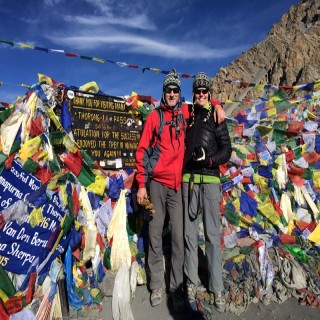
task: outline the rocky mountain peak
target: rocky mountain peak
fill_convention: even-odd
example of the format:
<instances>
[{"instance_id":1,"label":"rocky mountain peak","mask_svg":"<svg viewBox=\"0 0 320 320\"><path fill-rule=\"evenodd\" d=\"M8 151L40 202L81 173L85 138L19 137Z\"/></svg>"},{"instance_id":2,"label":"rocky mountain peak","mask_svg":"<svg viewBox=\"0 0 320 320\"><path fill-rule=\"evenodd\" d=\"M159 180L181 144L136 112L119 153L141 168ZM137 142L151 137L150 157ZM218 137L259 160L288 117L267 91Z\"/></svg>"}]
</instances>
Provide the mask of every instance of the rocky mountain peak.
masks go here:
<instances>
[{"instance_id":1,"label":"rocky mountain peak","mask_svg":"<svg viewBox=\"0 0 320 320\"><path fill-rule=\"evenodd\" d=\"M292 6L288 12L282 16L279 22L272 27L264 40L259 43L254 45L249 51L243 53L226 67L220 69L213 79L212 88L213 96L222 101L227 99L234 100L241 100L245 98L254 99L260 96L258 91L252 87L240 88L239 84L230 84L225 82L225 80L240 80L241 82L258 84L259 83L292 86L317 81L320 77L320 0L305 0L294 6ZM237 110L245 107L234 103L226 106L226 113L230 114Z\"/></svg>"}]
</instances>

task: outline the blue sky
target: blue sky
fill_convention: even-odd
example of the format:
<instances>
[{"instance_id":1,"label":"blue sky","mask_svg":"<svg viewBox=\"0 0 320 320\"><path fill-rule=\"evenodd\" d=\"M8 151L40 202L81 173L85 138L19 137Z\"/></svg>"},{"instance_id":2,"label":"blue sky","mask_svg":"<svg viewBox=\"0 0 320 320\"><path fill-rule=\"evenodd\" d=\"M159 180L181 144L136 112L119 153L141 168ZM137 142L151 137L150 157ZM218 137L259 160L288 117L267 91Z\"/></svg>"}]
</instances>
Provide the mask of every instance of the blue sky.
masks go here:
<instances>
[{"instance_id":1,"label":"blue sky","mask_svg":"<svg viewBox=\"0 0 320 320\"><path fill-rule=\"evenodd\" d=\"M96 81L102 91L107 94L119 96L130 95L134 91L142 95L149 95L156 99L160 99L164 75L160 73L156 74L152 71L141 72L143 66L163 70L176 69L179 73L192 74L203 71L212 77L217 73L220 67L225 67L243 52L249 50L253 44L263 40L270 29L292 5L296 5L299 0L271 0L267 1L255 0L232 1L220 0L78 0L0 0L0 14L1 24L0 39L51 49L57 49L81 55L136 65L141 68L132 69L108 62L102 63L94 61L67 57L62 53L23 49L18 46L13 47L0 43L0 81L4 83L0 90L0 101L12 102L27 91L20 84L32 85L38 81L37 73L42 73L66 84L78 87L90 81ZM182 80L182 95L189 101L191 96L192 78Z\"/></svg>"}]
</instances>

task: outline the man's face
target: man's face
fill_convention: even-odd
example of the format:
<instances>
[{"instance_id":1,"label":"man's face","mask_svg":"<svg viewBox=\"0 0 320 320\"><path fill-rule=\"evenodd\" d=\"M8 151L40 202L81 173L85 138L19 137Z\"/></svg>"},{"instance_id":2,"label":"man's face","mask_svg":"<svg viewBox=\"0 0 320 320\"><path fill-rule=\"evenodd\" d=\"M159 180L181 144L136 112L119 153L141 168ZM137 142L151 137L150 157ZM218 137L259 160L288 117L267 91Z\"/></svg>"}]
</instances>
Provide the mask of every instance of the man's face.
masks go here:
<instances>
[{"instance_id":1,"label":"man's face","mask_svg":"<svg viewBox=\"0 0 320 320\"><path fill-rule=\"evenodd\" d=\"M196 103L200 106L202 107L207 104L208 100L209 92L208 94L208 89L204 88L199 88L194 91Z\"/></svg>"},{"instance_id":2,"label":"man's face","mask_svg":"<svg viewBox=\"0 0 320 320\"><path fill-rule=\"evenodd\" d=\"M180 96L180 90L178 87L170 85L171 86L166 87L165 90L165 100L168 106L173 107L175 107L177 104L179 100Z\"/></svg>"}]
</instances>

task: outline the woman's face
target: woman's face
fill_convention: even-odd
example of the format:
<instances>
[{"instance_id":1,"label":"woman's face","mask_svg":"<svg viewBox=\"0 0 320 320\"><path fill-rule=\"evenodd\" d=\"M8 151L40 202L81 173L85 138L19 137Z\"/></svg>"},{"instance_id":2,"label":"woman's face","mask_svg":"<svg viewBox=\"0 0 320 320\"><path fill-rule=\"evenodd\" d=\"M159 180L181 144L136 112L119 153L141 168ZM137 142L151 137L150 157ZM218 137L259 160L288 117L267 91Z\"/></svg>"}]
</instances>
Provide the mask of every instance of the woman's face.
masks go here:
<instances>
[{"instance_id":1,"label":"woman's face","mask_svg":"<svg viewBox=\"0 0 320 320\"><path fill-rule=\"evenodd\" d=\"M195 100L196 104L202 107L207 104L208 100L208 98L209 94L208 89L204 88L199 88L194 91L195 96Z\"/></svg>"}]
</instances>

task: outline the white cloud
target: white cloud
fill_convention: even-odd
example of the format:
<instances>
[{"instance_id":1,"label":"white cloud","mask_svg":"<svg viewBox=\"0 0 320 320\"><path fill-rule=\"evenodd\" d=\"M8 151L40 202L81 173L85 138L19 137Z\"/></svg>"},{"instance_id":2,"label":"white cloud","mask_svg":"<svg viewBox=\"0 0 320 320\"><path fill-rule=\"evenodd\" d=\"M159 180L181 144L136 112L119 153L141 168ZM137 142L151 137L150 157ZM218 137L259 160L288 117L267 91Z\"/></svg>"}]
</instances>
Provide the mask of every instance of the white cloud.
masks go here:
<instances>
[{"instance_id":1,"label":"white cloud","mask_svg":"<svg viewBox=\"0 0 320 320\"><path fill-rule=\"evenodd\" d=\"M109 32L109 35L97 36L96 35L68 36L63 37L57 36L53 36L47 37L53 42L60 45L71 47L75 49L87 50L101 49L105 47L109 49L115 48L119 51L124 52L137 53L152 56L171 58L176 58L188 60L211 59L216 59L225 58L236 54L248 48L242 46L222 49L215 49L193 42L192 45L185 43L167 43L132 34Z\"/></svg>"},{"instance_id":2,"label":"white cloud","mask_svg":"<svg viewBox=\"0 0 320 320\"><path fill-rule=\"evenodd\" d=\"M156 30L156 27L153 22L149 20L147 16L143 14L140 14L129 17L123 17L110 15L104 16L95 16L91 15L75 16L67 15L62 18L68 22L77 23L83 25L92 26L109 25L107 24L113 25L117 25L126 27L139 29L146 30Z\"/></svg>"}]
</instances>

